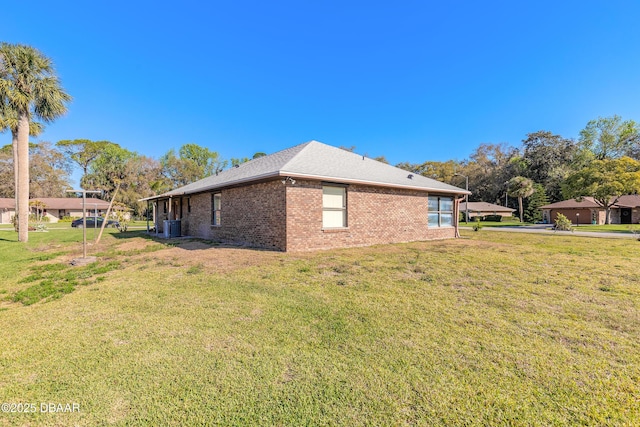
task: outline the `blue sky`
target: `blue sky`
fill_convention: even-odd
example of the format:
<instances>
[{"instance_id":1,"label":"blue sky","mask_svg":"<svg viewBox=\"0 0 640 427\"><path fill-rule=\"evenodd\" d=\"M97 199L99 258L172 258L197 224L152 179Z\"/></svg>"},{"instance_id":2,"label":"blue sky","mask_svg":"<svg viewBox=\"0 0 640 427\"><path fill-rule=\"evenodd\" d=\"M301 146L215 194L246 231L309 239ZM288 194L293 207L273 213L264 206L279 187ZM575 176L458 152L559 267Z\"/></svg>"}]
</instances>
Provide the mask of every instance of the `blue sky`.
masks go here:
<instances>
[{"instance_id":1,"label":"blue sky","mask_svg":"<svg viewBox=\"0 0 640 427\"><path fill-rule=\"evenodd\" d=\"M219 152L225 158L250 156L259 151L270 153L313 139L337 146L355 146L358 153L386 157L390 162L465 159L481 143L507 143L518 146L527 133L543 129L574 138L590 119L617 114L640 122L640 1L405 1L389 2L333 0L311 1L113 1L105 2L65 1L4 2L0 41L33 45L52 59L65 88L74 98L67 115L47 127L39 140L55 142L62 139L108 140L153 158L191 141ZM1 145L10 143L10 134L0 134Z\"/></svg>"}]
</instances>

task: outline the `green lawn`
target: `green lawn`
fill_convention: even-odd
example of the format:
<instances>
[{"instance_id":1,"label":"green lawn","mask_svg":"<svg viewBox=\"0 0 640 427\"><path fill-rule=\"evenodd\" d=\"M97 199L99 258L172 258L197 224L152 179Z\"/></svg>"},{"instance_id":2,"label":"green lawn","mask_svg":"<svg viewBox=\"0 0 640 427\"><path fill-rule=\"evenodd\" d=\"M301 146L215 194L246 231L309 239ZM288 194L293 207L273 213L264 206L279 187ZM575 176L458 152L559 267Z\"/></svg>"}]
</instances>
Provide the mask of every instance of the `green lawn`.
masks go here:
<instances>
[{"instance_id":1,"label":"green lawn","mask_svg":"<svg viewBox=\"0 0 640 427\"><path fill-rule=\"evenodd\" d=\"M630 233L635 232L640 233L640 225L636 224L631 225L629 224L611 224L607 225L580 225L574 228L575 230L584 231L605 232L609 232Z\"/></svg>"},{"instance_id":2,"label":"green lawn","mask_svg":"<svg viewBox=\"0 0 640 427\"><path fill-rule=\"evenodd\" d=\"M72 268L63 263L81 252L79 230L55 230L49 233L32 233L27 246L14 242L15 232L0 232L0 294L5 300L0 305L0 402L80 404L80 413L0 413L0 426L7 425L456 425L640 425L640 275L640 241L463 231L463 239L382 246L305 254L287 254L220 247L197 241L155 242L139 232L121 234L111 229L99 247L90 250L100 258L94 266Z\"/></svg>"},{"instance_id":3,"label":"green lawn","mask_svg":"<svg viewBox=\"0 0 640 427\"><path fill-rule=\"evenodd\" d=\"M522 223L516 218L505 218L501 221L480 221L481 227L509 227L520 226L531 225L531 223ZM468 222L461 221L460 225L464 227L472 227L477 223L472 220Z\"/></svg>"}]
</instances>

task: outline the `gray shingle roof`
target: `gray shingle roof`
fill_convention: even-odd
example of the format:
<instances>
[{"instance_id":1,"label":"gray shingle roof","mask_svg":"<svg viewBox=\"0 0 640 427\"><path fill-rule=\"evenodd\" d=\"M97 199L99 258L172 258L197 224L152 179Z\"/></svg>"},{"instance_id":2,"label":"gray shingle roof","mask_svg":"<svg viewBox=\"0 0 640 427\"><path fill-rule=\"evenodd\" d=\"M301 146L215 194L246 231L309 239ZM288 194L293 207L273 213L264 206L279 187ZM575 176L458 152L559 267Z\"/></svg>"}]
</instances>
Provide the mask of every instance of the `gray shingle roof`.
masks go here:
<instances>
[{"instance_id":1,"label":"gray shingle roof","mask_svg":"<svg viewBox=\"0 0 640 427\"><path fill-rule=\"evenodd\" d=\"M148 199L197 193L250 182L262 179L289 176L293 178L307 178L346 183L356 183L448 193L465 194L466 190L418 175L396 167L338 148L315 141L311 141L262 157L258 158L174 190Z\"/></svg>"}]
</instances>

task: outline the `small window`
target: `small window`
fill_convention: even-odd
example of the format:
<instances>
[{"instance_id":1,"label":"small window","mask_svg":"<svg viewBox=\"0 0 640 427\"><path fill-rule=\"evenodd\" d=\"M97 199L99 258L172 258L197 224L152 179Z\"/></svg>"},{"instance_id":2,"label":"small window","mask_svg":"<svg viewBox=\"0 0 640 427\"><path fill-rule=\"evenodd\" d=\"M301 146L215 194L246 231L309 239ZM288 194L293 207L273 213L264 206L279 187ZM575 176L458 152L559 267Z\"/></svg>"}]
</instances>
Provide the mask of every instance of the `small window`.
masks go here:
<instances>
[{"instance_id":1,"label":"small window","mask_svg":"<svg viewBox=\"0 0 640 427\"><path fill-rule=\"evenodd\" d=\"M187 212L189 213L191 212L191 208L190 197L188 197L187 200Z\"/></svg>"},{"instance_id":2,"label":"small window","mask_svg":"<svg viewBox=\"0 0 640 427\"><path fill-rule=\"evenodd\" d=\"M163 213L165 213L166 215L167 211L167 201L165 201L167 200L163 201Z\"/></svg>"},{"instance_id":3,"label":"small window","mask_svg":"<svg viewBox=\"0 0 640 427\"><path fill-rule=\"evenodd\" d=\"M221 193L213 193L212 196L212 223L211 221L212 226L220 226L221 224L220 211L221 213Z\"/></svg>"},{"instance_id":4,"label":"small window","mask_svg":"<svg viewBox=\"0 0 640 427\"><path fill-rule=\"evenodd\" d=\"M347 226L347 215L346 192L346 187L323 186L323 228L343 228Z\"/></svg>"},{"instance_id":5,"label":"small window","mask_svg":"<svg viewBox=\"0 0 640 427\"><path fill-rule=\"evenodd\" d=\"M428 196L428 227L449 227L454 226L453 209L453 197Z\"/></svg>"}]
</instances>

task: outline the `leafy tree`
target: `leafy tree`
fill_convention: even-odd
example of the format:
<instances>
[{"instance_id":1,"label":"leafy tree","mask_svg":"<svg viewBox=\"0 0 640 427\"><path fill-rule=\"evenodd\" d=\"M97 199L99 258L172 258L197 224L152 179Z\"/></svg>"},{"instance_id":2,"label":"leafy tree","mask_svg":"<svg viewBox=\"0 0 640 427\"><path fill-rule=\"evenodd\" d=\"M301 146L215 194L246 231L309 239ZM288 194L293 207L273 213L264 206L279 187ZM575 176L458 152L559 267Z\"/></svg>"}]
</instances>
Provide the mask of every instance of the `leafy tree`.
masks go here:
<instances>
[{"instance_id":1,"label":"leafy tree","mask_svg":"<svg viewBox=\"0 0 640 427\"><path fill-rule=\"evenodd\" d=\"M341 146L337 147L346 151L353 152L355 152L356 148L357 147L353 145L348 147L346 146Z\"/></svg>"},{"instance_id":2,"label":"leafy tree","mask_svg":"<svg viewBox=\"0 0 640 427\"><path fill-rule=\"evenodd\" d=\"M34 200L29 202L29 208L33 210L33 214L29 213L29 221L31 226L40 231L45 229L44 222L48 222L50 220L45 215L46 204L39 200Z\"/></svg>"},{"instance_id":3,"label":"leafy tree","mask_svg":"<svg viewBox=\"0 0 640 427\"><path fill-rule=\"evenodd\" d=\"M252 159L245 157L241 158L231 158L231 166L233 167L238 166L243 163L247 162Z\"/></svg>"},{"instance_id":4,"label":"leafy tree","mask_svg":"<svg viewBox=\"0 0 640 427\"><path fill-rule=\"evenodd\" d=\"M472 193L469 198L470 201L484 201L498 204L505 192L505 185L507 180L516 175L525 167L517 149L506 144L481 144L472 154L469 160L461 161L451 160L443 162L431 161L420 163L403 162L396 165L396 167L450 184L461 186L461 179L455 175L469 176L469 189Z\"/></svg>"},{"instance_id":5,"label":"leafy tree","mask_svg":"<svg viewBox=\"0 0 640 427\"><path fill-rule=\"evenodd\" d=\"M539 207L549 204L549 200L546 194L544 186L538 183L533 184L534 189L534 193L528 198L526 206L524 210L524 218L526 222L532 223L541 222L542 220L542 213Z\"/></svg>"},{"instance_id":6,"label":"leafy tree","mask_svg":"<svg viewBox=\"0 0 640 427\"><path fill-rule=\"evenodd\" d=\"M469 190L473 193L470 196L470 201L483 201L493 203L499 203L505 194L506 185L509 179L517 175L521 167L520 157L517 149L506 144L481 144L472 154L468 162L463 163L459 173L469 176Z\"/></svg>"},{"instance_id":7,"label":"leafy tree","mask_svg":"<svg viewBox=\"0 0 640 427\"><path fill-rule=\"evenodd\" d=\"M564 180L572 170L572 166L579 151L579 146L574 140L561 137L550 132L541 130L537 132L527 134L527 138L523 140L523 160L525 164L523 175L538 183L542 184L546 193L553 202L562 200L561 185Z\"/></svg>"},{"instance_id":8,"label":"leafy tree","mask_svg":"<svg viewBox=\"0 0 640 427\"><path fill-rule=\"evenodd\" d=\"M374 158L374 160L378 161L382 163L389 164L389 162L385 156L383 155L382 155Z\"/></svg>"},{"instance_id":9,"label":"leafy tree","mask_svg":"<svg viewBox=\"0 0 640 427\"><path fill-rule=\"evenodd\" d=\"M528 197L532 195L535 190L533 181L525 177L520 176L516 176L508 181L508 191L509 195L513 196L518 198L519 213L520 221L524 223L523 199Z\"/></svg>"},{"instance_id":10,"label":"leafy tree","mask_svg":"<svg viewBox=\"0 0 640 427\"><path fill-rule=\"evenodd\" d=\"M171 149L163 156L159 160L162 167L163 175L167 182L167 186L170 188L180 187L203 178L204 172L194 162L182 159L177 155L174 149Z\"/></svg>"},{"instance_id":11,"label":"leafy tree","mask_svg":"<svg viewBox=\"0 0 640 427\"><path fill-rule=\"evenodd\" d=\"M226 166L227 162L220 159L218 153L196 144L184 144L177 153L172 149L159 159L163 169L163 174L172 188L183 186L206 177L223 170Z\"/></svg>"},{"instance_id":12,"label":"leafy tree","mask_svg":"<svg viewBox=\"0 0 640 427\"><path fill-rule=\"evenodd\" d=\"M70 188L69 176L71 172L71 168L67 158L49 142L41 142L37 144L30 144L30 198L43 197L65 197L65 191Z\"/></svg>"},{"instance_id":13,"label":"leafy tree","mask_svg":"<svg viewBox=\"0 0 640 427\"><path fill-rule=\"evenodd\" d=\"M222 170L226 167L226 162L221 161L217 152L212 151L205 147L202 147L196 144L189 143L184 145L180 148L179 153L181 159L191 161L196 164L198 168L202 171L200 179L211 175Z\"/></svg>"},{"instance_id":14,"label":"leafy tree","mask_svg":"<svg viewBox=\"0 0 640 427\"><path fill-rule=\"evenodd\" d=\"M132 209L134 215L141 215L146 208L146 203L139 201L140 199L169 190L172 188L162 174L161 164L156 160L125 149L114 143L109 143L89 166L87 175L83 179L83 188L94 188L103 190L102 198L109 201L118 188L117 201Z\"/></svg>"},{"instance_id":15,"label":"leafy tree","mask_svg":"<svg viewBox=\"0 0 640 427\"><path fill-rule=\"evenodd\" d=\"M136 154L126 162L124 170L119 199L127 206L133 209L133 214L138 216L142 215L147 207L146 202L141 202L138 200L172 189L166 185L166 181L162 175L162 169L159 162L152 158Z\"/></svg>"},{"instance_id":16,"label":"leafy tree","mask_svg":"<svg viewBox=\"0 0 640 427\"><path fill-rule=\"evenodd\" d=\"M64 197L66 189L70 187L69 178L70 170L68 162L64 155L53 147L49 142L42 142L37 144L33 143L29 144L30 162L30 198L39 197ZM12 171L13 167L12 147L8 145L0 149L0 197L15 197L15 188Z\"/></svg>"},{"instance_id":17,"label":"leafy tree","mask_svg":"<svg viewBox=\"0 0 640 427\"><path fill-rule=\"evenodd\" d=\"M623 157L616 159L609 159L595 160L586 167L572 174L567 178L563 187L563 193L566 198L578 198L586 196L590 196L606 210L606 224L610 224L610 209L622 195L640 193L640 162L628 157Z\"/></svg>"},{"instance_id":18,"label":"leafy tree","mask_svg":"<svg viewBox=\"0 0 640 427\"><path fill-rule=\"evenodd\" d=\"M580 141L584 148L590 150L594 155L597 160L611 159L633 155L637 152L637 146L640 140L640 131L637 123L632 120L622 121L621 116L615 115L611 117L599 117L598 119L589 121L586 126L580 133Z\"/></svg>"},{"instance_id":19,"label":"leafy tree","mask_svg":"<svg viewBox=\"0 0 640 427\"><path fill-rule=\"evenodd\" d=\"M112 142L106 141L93 141L85 139L77 139L73 140L62 140L56 143L56 146L62 150L69 159L79 165L83 172L83 176L87 174L89 166L104 150Z\"/></svg>"},{"instance_id":20,"label":"leafy tree","mask_svg":"<svg viewBox=\"0 0 640 427\"><path fill-rule=\"evenodd\" d=\"M419 164L414 164L406 162L395 165L398 167L417 174L444 182L450 183L454 180L454 176L457 170L461 167L459 163L453 160L450 160L445 162L429 161Z\"/></svg>"},{"instance_id":21,"label":"leafy tree","mask_svg":"<svg viewBox=\"0 0 640 427\"><path fill-rule=\"evenodd\" d=\"M110 200L116 188L124 183L125 185L129 183L132 177L127 168L128 162L137 156L137 154L121 147L117 144L109 143L89 166L87 174L82 178L81 182L82 188L90 188L99 189L103 191L102 199L106 200Z\"/></svg>"},{"instance_id":22,"label":"leafy tree","mask_svg":"<svg viewBox=\"0 0 640 427\"><path fill-rule=\"evenodd\" d=\"M61 87L58 77L54 73L52 61L33 47L17 44L4 43L0 44L0 95L1 103L16 112L17 122L16 133L17 157L14 161L18 171L18 203L17 207L19 212L28 212L29 190L29 136L31 129L30 123L34 117L45 122L49 122L65 113L67 109L66 104L72 99ZM28 215L20 215L18 219L19 241L28 242Z\"/></svg>"}]
</instances>

